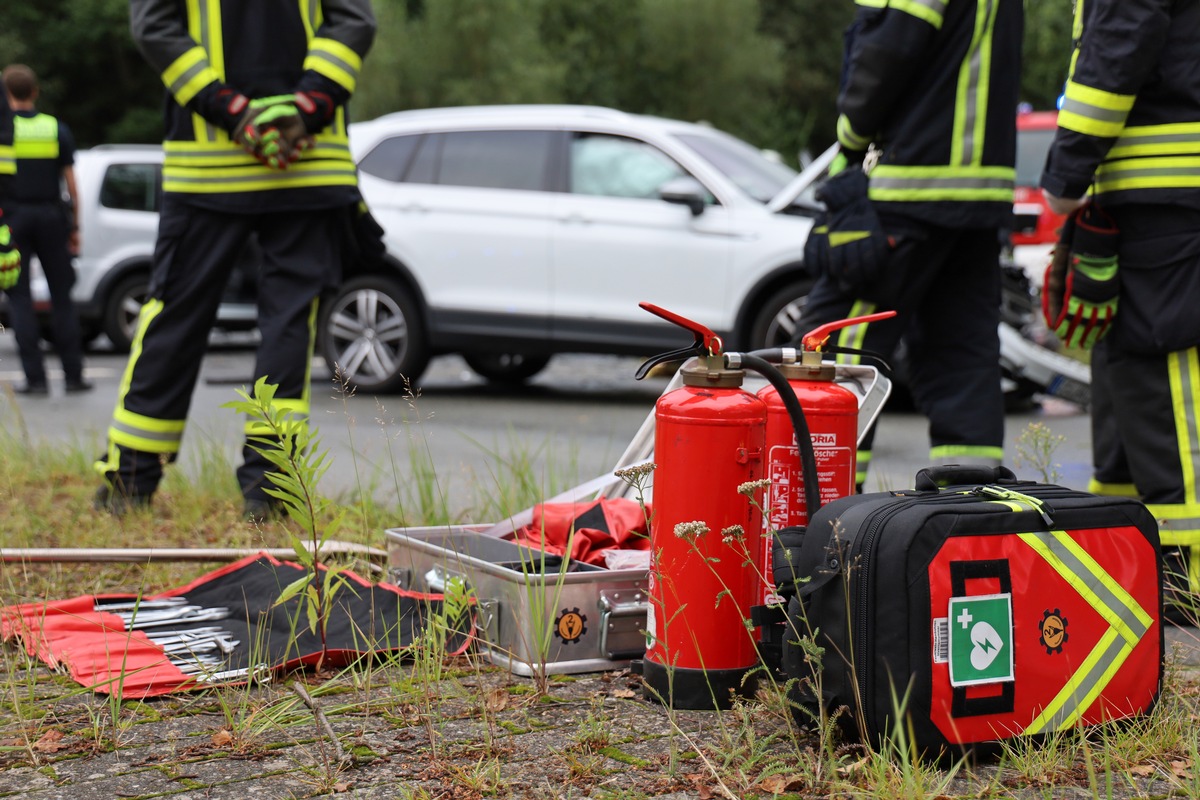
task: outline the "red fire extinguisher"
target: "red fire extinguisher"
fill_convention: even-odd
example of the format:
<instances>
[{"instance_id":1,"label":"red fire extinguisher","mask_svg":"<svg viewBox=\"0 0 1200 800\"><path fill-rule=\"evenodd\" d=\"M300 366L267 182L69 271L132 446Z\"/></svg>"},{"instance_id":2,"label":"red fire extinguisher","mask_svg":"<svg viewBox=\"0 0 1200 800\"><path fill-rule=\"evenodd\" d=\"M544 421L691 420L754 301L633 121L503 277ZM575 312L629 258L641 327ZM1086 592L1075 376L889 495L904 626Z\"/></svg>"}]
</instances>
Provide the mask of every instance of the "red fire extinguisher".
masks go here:
<instances>
[{"instance_id":1,"label":"red fire extinguisher","mask_svg":"<svg viewBox=\"0 0 1200 800\"><path fill-rule=\"evenodd\" d=\"M741 388L745 371L726 368L719 338L709 329L645 302L642 307L695 333L694 347L657 356L643 364L637 375L642 378L654 364L701 352L680 370L683 385L658 399L655 412L655 462L646 654L642 669L648 696L676 708L728 708L733 694L752 695L754 687L748 677L760 662L754 636L745 623L762 589L759 573L746 567L761 550L762 522L759 507L738 489L762 478L766 407L761 399Z\"/></svg>"},{"instance_id":2,"label":"red fire extinguisher","mask_svg":"<svg viewBox=\"0 0 1200 800\"><path fill-rule=\"evenodd\" d=\"M854 393L835 382L835 364L822 360L823 348L834 330L896 316L894 310L833 322L819 327L802 337L800 352L784 351L778 368L801 404L812 444L818 483L817 494L820 504L853 494L856 488L858 421L858 399ZM778 389L770 383L757 393L766 405L765 476L770 482L765 501L764 530L761 561L766 579L762 600L767 605L779 602L772 577L772 531L806 526L809 514L804 473L795 427Z\"/></svg>"}]
</instances>

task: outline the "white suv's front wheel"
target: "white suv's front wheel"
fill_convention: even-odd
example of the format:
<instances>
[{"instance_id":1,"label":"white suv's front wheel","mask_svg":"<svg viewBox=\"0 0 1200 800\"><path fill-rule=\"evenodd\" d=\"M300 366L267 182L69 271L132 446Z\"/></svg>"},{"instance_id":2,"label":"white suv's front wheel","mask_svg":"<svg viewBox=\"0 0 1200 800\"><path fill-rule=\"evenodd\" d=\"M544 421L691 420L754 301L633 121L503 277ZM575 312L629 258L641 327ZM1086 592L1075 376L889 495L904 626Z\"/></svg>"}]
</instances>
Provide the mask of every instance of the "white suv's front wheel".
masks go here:
<instances>
[{"instance_id":1,"label":"white suv's front wheel","mask_svg":"<svg viewBox=\"0 0 1200 800\"><path fill-rule=\"evenodd\" d=\"M398 281L386 275L363 275L347 281L323 307L320 318L320 349L330 369L358 390L385 394L402 392L416 383L428 364L430 354L418 306L404 286Z\"/></svg>"}]
</instances>

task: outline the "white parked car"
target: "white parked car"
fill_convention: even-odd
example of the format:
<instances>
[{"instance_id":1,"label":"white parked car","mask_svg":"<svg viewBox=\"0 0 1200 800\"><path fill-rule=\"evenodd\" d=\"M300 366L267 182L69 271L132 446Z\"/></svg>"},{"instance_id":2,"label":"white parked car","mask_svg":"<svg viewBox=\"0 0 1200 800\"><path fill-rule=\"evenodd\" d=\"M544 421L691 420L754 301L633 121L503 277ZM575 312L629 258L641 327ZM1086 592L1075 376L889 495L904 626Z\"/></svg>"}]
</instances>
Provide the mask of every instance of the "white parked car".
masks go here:
<instances>
[{"instance_id":1,"label":"white parked car","mask_svg":"<svg viewBox=\"0 0 1200 800\"><path fill-rule=\"evenodd\" d=\"M588 352L647 356L688 343L686 333L638 308L645 300L701 322L722 336L728 349L750 349L779 343L804 332L797 324L812 280L803 267L802 250L816 210L811 188L833 154L830 150L800 174L740 139L705 126L593 107L546 105L448 108L399 112L351 126L351 147L360 167L362 195L386 233L387 263L369 268L352 264L339 291L322 306L319 350L362 390L393 393L418 380L433 354L462 353L472 368L494 382L519 382L539 372L555 353ZM127 346L138 306L145 295L155 232L161 151L155 147L110 146L80 152L76 170L84 205L82 254L75 293L88 334L106 333L118 346ZM222 327L253 327L255 258L252 247L236 270L217 324Z\"/></svg>"}]
</instances>

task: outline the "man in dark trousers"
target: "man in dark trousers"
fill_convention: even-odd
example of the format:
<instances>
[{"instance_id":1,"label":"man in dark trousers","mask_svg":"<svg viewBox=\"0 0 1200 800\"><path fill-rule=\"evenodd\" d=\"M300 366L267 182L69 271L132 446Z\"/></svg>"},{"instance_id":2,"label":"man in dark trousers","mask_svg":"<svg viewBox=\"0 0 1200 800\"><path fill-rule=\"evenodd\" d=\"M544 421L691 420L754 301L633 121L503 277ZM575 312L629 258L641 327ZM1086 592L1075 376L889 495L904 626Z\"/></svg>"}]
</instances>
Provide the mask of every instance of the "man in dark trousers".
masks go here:
<instances>
[{"instance_id":1,"label":"man in dark trousers","mask_svg":"<svg viewBox=\"0 0 1200 800\"><path fill-rule=\"evenodd\" d=\"M282 0L216 0L199 4L174 0L130 0L131 28L135 42L166 85L163 199L148 300L141 310L128 366L108 433L108 451L96 465L103 478L96 505L118 514L151 501L166 463L177 458L208 335L236 255L254 233L263 256L258 292L258 326L261 336L253 377L278 386L271 408L290 414L290 425L307 425L310 403L310 364L315 343L318 296L341 279L342 234L347 216L359 201L356 168L348 147L346 103L355 89L363 60L373 40L376 26L369 0L316 0L300 3ZM248 518L261 518L276 510L266 475L274 467L247 443L237 474ZM265 426L250 419L245 430L247 437L263 436Z\"/></svg>"},{"instance_id":2,"label":"man in dark trousers","mask_svg":"<svg viewBox=\"0 0 1200 800\"><path fill-rule=\"evenodd\" d=\"M806 303L806 329L840 319L894 309L896 318L843 329L834 344L891 356L903 334L906 339L913 397L930 422L931 464L999 465L1003 458L1004 411L999 361L1000 235L1011 219L1015 175L1015 118L1018 100L1023 20L1022 0L936 0L896 3L858 1L857 17L847 32L844 72L838 100L840 153L830 180L818 193L829 209L829 228L817 227L806 250L809 266L819 277ZM861 489L871 457L870 434L860 449L858 483Z\"/></svg>"},{"instance_id":3,"label":"man in dark trousers","mask_svg":"<svg viewBox=\"0 0 1200 800\"><path fill-rule=\"evenodd\" d=\"M36 73L26 65L14 64L3 69L3 81L14 115L14 140L17 168L9 209L9 223L18 246L26 260L38 255L50 294L54 343L62 364L67 392L89 391L93 386L85 380L81 328L70 293L76 279L72 258L79 249L78 200L73 171L75 145L69 127L53 116L36 111L39 88ZM40 346L40 335L31 295L28 269L9 293L10 313L26 381L17 393L40 395L48 394L48 381ZM64 188L70 203L64 205Z\"/></svg>"},{"instance_id":4,"label":"man in dark trousers","mask_svg":"<svg viewBox=\"0 0 1200 800\"><path fill-rule=\"evenodd\" d=\"M1094 392L1104 403L1093 406L1094 488L1108 494L1135 491L1158 519L1174 585L1190 587L1192 609L1200 586L1200 312L1200 62L1195 51L1200 29L1200 5L1159 0L1088 0L1076 3L1073 34L1076 46L1058 118L1058 128L1040 182L1052 210L1098 221L1111 231L1115 259L1096 261L1076 242L1068 273L1072 279L1060 302L1066 313L1062 333L1081 332L1085 347L1098 342L1091 367Z\"/></svg>"}]
</instances>

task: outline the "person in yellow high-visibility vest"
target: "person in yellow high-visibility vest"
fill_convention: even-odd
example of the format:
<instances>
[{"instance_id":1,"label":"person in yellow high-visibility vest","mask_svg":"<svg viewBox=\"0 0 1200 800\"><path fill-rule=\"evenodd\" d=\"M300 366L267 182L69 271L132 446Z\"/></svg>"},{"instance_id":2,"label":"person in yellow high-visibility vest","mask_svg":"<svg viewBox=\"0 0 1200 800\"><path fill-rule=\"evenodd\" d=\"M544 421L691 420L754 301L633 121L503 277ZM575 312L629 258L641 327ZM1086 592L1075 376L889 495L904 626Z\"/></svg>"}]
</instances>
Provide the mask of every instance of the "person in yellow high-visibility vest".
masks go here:
<instances>
[{"instance_id":1,"label":"person in yellow high-visibility vest","mask_svg":"<svg viewBox=\"0 0 1200 800\"><path fill-rule=\"evenodd\" d=\"M1158 519L1175 586L1200 593L1200 313L1200 104L1200 62L1194 53L1200 30L1200 5L1166 0L1076 0L1074 22L1075 47L1058 117L1058 128L1040 182L1049 205L1058 213L1073 212L1090 202L1110 215L1118 232L1115 263L1098 276L1106 292L1085 298L1100 309L1083 309L1095 319L1110 320L1093 358L1092 391L1104 401L1093 410L1094 490L1109 494L1137 493Z\"/></svg>"},{"instance_id":2,"label":"person in yellow high-visibility vest","mask_svg":"<svg viewBox=\"0 0 1200 800\"><path fill-rule=\"evenodd\" d=\"M17 167L9 213L14 239L26 258L38 256L50 295L54 344L63 367L66 392L83 392L93 387L84 377L82 334L71 293L76 278L72 258L79 253L78 199L73 170L75 143L69 127L60 120L35 108L40 92L36 73L24 64L11 64L3 70L3 82L14 113L14 145ZM17 389L18 393L38 395L48 394L48 381L40 347L40 334L30 293L28 273L9 291L11 320L27 382Z\"/></svg>"}]
</instances>

